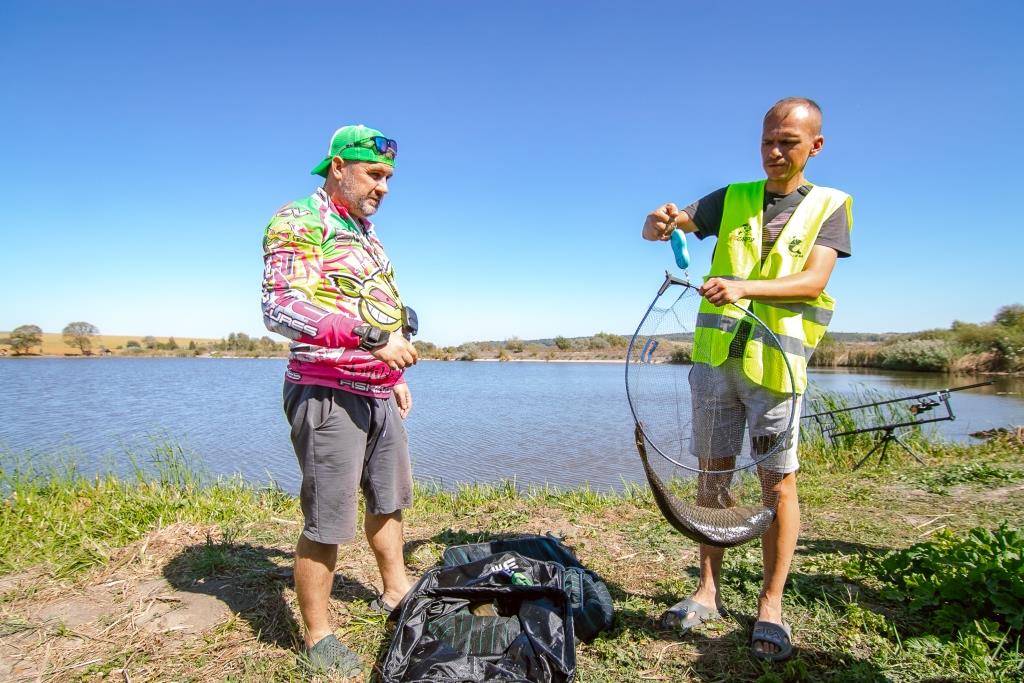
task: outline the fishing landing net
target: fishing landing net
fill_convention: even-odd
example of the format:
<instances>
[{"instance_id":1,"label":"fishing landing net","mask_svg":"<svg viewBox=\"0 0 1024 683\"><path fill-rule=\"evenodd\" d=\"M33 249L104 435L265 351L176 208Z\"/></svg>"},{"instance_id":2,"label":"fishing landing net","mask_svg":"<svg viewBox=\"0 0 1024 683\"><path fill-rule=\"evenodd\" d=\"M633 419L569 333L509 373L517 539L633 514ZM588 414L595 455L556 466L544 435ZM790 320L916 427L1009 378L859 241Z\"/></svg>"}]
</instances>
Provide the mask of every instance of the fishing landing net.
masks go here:
<instances>
[{"instance_id":1,"label":"fishing landing net","mask_svg":"<svg viewBox=\"0 0 1024 683\"><path fill-rule=\"evenodd\" d=\"M779 349L779 340L758 318L744 309L730 303L726 316L705 318L701 325L716 324L736 332L727 362L713 367L707 348L694 348L694 333L701 297L694 285L666 274L666 279L631 340L626 363L626 384L628 400L636 422L635 435L637 449L657 505L668 522L682 534L697 542L722 547L737 546L762 535L773 522L779 497L775 489L782 479L788 450L793 449L793 422L799 419L795 394L775 394L759 389L742 374L742 353L751 338ZM746 406L764 407L768 417L757 422Z\"/></svg>"}]
</instances>

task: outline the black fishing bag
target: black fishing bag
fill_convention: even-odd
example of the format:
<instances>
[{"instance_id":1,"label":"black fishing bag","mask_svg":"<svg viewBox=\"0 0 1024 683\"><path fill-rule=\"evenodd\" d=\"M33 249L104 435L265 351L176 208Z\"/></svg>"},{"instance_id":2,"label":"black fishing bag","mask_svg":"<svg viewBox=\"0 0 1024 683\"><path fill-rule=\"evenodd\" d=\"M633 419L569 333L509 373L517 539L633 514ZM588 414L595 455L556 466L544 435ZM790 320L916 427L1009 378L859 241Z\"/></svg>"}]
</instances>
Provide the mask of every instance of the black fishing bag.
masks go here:
<instances>
[{"instance_id":1,"label":"black fishing bag","mask_svg":"<svg viewBox=\"0 0 1024 683\"><path fill-rule=\"evenodd\" d=\"M428 569L401 603L394 635L382 664L383 683L416 683L421 682L464 683L492 681L523 683L572 683L576 670L573 621L565 581L565 570L559 564L531 559L513 552L502 552L470 563Z\"/></svg>"},{"instance_id":2,"label":"black fishing bag","mask_svg":"<svg viewBox=\"0 0 1024 683\"><path fill-rule=\"evenodd\" d=\"M557 563L565 568L565 582L569 592L576 637L585 642L590 642L598 633L611 627L614 617L613 602L607 587L599 575L583 566L571 550L556 537L550 534L544 536L534 535L448 547L443 554L443 564L453 566L480 559L496 553L511 551L532 559Z\"/></svg>"}]
</instances>

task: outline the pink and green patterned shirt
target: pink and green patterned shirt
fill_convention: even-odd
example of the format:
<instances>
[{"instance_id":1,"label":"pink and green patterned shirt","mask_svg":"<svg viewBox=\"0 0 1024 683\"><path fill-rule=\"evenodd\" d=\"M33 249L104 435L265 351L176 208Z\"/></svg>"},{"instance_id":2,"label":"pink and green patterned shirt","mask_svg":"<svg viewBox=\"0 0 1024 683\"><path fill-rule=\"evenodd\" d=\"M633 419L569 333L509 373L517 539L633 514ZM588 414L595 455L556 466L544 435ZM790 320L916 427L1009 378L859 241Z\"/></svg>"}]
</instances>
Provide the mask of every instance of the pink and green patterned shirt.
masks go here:
<instances>
[{"instance_id":1,"label":"pink and green patterned shirt","mask_svg":"<svg viewBox=\"0 0 1024 683\"><path fill-rule=\"evenodd\" d=\"M405 382L402 374L357 347L359 340L352 330L365 323L398 334L402 326L402 305L394 279L394 270L369 221L356 219L330 199L322 187L308 197L287 204L274 215L265 231L263 242L265 267L262 289L263 316L267 329L292 339L286 379L294 383L326 386L377 398L389 398L393 386Z\"/></svg>"}]
</instances>

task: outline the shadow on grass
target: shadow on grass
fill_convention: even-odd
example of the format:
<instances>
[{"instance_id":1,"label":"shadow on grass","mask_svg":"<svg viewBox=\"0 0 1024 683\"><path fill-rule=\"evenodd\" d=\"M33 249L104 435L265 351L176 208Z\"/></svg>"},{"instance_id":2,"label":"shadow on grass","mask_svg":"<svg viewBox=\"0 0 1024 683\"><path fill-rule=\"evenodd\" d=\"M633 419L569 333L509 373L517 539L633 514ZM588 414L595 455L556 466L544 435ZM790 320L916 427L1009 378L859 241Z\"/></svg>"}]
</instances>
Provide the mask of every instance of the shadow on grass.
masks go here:
<instances>
[{"instance_id":1,"label":"shadow on grass","mask_svg":"<svg viewBox=\"0 0 1024 683\"><path fill-rule=\"evenodd\" d=\"M196 544L185 548L165 565L163 575L176 590L210 595L224 602L231 611L246 621L261 642L301 653L303 644L300 625L284 594L285 588L293 585L293 552L271 547L256 546L246 543L216 542L208 541L204 544ZM355 578L336 572L331 597L344 602L352 600L372 600L378 593Z\"/></svg>"},{"instance_id":2,"label":"shadow on grass","mask_svg":"<svg viewBox=\"0 0 1024 683\"><path fill-rule=\"evenodd\" d=\"M698 653L689 667L700 681L746 681L764 683L779 681L828 681L838 683L871 683L889 681L889 677L878 667L869 661L858 659L846 653L831 652L806 646L795 646L791 657L782 663L758 659L750 650L750 638L753 622L753 618L740 620L738 627L718 637L696 634L688 637Z\"/></svg>"},{"instance_id":3,"label":"shadow on grass","mask_svg":"<svg viewBox=\"0 0 1024 683\"><path fill-rule=\"evenodd\" d=\"M752 653L750 639L756 617L756 607L763 580L760 552L748 548L727 551L722 573L722 592L731 608L727 610L724 620L699 627L685 634L658 628L651 616L641 612L620 614L629 628L642 631L653 639L666 641L663 652L675 647L687 648L692 654L684 663L664 664L668 669L675 665L678 677L685 673L702 681L756 681L762 683L789 681L841 681L861 683L890 680L885 671L875 664L840 649L821 649L813 646L813 634L804 633L797 637L805 643L794 647L793 655L785 662L762 661ZM788 596L806 603L823 600L837 604L855 599L864 607L886 615L885 602L877 592L846 576L840 571L801 569L802 564L814 565L809 560L815 556L845 555L851 558L872 553L885 553L889 548L837 540L808 539L801 541L796 553L799 564L789 575L786 591ZM664 609L686 596L661 591L648 596ZM690 587L695 589L699 580L699 567L691 566L685 572L692 580ZM616 602L629 600L630 594L615 595ZM659 671L650 671L651 676L658 676Z\"/></svg>"}]
</instances>

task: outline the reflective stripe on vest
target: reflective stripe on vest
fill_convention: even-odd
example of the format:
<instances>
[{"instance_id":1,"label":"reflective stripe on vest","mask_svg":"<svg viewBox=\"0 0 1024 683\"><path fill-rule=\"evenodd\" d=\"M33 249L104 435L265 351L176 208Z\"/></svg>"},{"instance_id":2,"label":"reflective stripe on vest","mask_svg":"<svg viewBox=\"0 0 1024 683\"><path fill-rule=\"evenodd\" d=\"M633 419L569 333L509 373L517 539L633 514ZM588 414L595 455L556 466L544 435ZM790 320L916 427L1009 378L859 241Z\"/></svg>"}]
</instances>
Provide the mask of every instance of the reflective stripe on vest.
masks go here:
<instances>
[{"instance_id":1,"label":"reflective stripe on vest","mask_svg":"<svg viewBox=\"0 0 1024 683\"><path fill-rule=\"evenodd\" d=\"M736 307L747 309L763 321L779 341L777 345L763 330L756 327L744 347L743 366L746 375L754 382L774 391L804 393L807 382L806 371L807 363L832 318L834 300L823 291L816 299L805 302L789 303L737 301L735 306L716 307L703 298L700 305L694 339L695 360L718 365L727 360L729 347L743 312ZM852 230L851 198L845 193L829 188L814 186L798 205L763 262L761 258L762 220L765 180L731 185L727 189L718 238L710 272L706 278L719 277L726 279L774 279L802 271L822 225L836 210L846 205L848 224ZM788 362L792 373L792 378L783 359Z\"/></svg>"}]
</instances>

